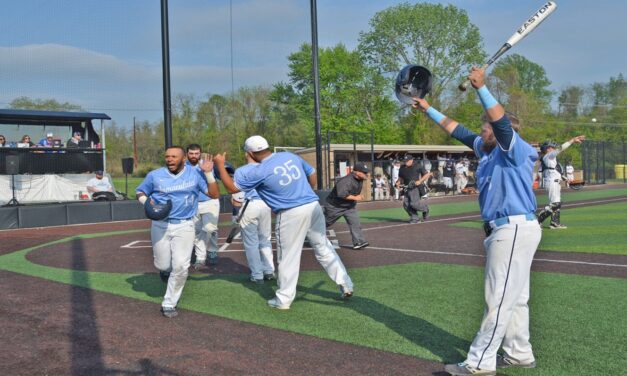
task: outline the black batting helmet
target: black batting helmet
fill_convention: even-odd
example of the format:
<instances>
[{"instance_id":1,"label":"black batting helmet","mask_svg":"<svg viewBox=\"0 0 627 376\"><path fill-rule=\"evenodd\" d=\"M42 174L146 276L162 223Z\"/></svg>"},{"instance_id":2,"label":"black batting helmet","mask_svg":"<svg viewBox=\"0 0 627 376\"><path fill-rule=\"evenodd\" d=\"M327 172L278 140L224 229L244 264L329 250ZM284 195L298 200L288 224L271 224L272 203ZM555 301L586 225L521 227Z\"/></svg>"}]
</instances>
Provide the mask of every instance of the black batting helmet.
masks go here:
<instances>
[{"instance_id":1,"label":"black batting helmet","mask_svg":"<svg viewBox=\"0 0 627 376\"><path fill-rule=\"evenodd\" d=\"M432 74L427 68L417 65L412 64L404 67L397 75L395 87L395 94L399 101L406 104L413 104L412 98L415 97L424 98L430 91L432 87Z\"/></svg>"},{"instance_id":2,"label":"black batting helmet","mask_svg":"<svg viewBox=\"0 0 627 376\"><path fill-rule=\"evenodd\" d=\"M225 168L227 172L230 176L233 176L235 172L235 169L233 165L227 161L225 161ZM213 172L214 176L217 180L221 180L220 174L217 172L215 168L214 168Z\"/></svg>"},{"instance_id":3,"label":"black batting helmet","mask_svg":"<svg viewBox=\"0 0 627 376\"><path fill-rule=\"evenodd\" d=\"M172 201L168 199L166 203L152 203L150 198L144 202L144 206L146 217L152 220L162 220L167 218L172 208Z\"/></svg>"}]
</instances>

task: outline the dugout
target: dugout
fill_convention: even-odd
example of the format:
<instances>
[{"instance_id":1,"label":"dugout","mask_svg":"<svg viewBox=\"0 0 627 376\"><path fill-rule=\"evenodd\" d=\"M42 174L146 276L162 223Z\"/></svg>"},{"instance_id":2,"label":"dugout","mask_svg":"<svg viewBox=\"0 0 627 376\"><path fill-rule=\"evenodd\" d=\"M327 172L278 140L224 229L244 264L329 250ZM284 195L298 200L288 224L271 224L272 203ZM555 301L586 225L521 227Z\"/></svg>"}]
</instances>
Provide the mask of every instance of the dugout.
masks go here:
<instances>
[{"instance_id":1,"label":"dugout","mask_svg":"<svg viewBox=\"0 0 627 376\"><path fill-rule=\"evenodd\" d=\"M332 189L336 178L346 175L355 162L365 162L373 172L362 193L367 201L373 198L372 177L376 174L381 172L387 175L390 167L395 159L399 159L406 154L411 154L416 159L431 161L433 166L437 166L438 157L457 159L464 158L474 159L475 155L472 150L464 145L391 145L358 143L353 144L337 143L322 144L322 171L317 172L322 175L323 189ZM290 151L298 155L311 165L316 167L316 148L303 148ZM274 151L279 151L283 148L277 147Z\"/></svg>"}]
</instances>

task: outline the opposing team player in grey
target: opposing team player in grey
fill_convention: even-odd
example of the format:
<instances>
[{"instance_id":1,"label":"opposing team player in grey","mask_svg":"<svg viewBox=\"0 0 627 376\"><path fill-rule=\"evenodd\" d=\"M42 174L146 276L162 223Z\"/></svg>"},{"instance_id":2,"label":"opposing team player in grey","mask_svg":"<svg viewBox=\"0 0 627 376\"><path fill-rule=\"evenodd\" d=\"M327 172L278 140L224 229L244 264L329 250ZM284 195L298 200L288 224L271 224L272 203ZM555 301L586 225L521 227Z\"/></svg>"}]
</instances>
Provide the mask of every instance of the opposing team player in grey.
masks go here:
<instances>
[{"instance_id":1,"label":"opposing team player in grey","mask_svg":"<svg viewBox=\"0 0 627 376\"><path fill-rule=\"evenodd\" d=\"M466 360L462 363L445 365L445 371L453 375L496 375L496 367L517 367L532 368L536 365L529 338L529 314L528 301L530 294L530 270L533 258L541 238L541 229L535 215L536 201L532 188L532 178L533 168L538 158L537 151L521 138L517 133L519 125L514 116L506 113L484 84L485 73L483 69L473 68L469 77L485 110L486 118L478 136L457 122L440 113L423 99L414 98L414 107L423 111L447 133L474 150L479 160L477 172L477 184L480 192L479 203L487 237L484 241L486 256L484 283L485 309L481 326L470 347ZM504 350L502 355L496 355L500 347Z\"/></svg>"},{"instance_id":2,"label":"opposing team player in grey","mask_svg":"<svg viewBox=\"0 0 627 376\"><path fill-rule=\"evenodd\" d=\"M199 194L203 193L211 197L219 196L219 189L212 172L213 164L210 158L205 157L201 166L202 172L185 165L185 152L182 147L174 146L167 148L165 155L166 166L150 172L136 190L136 195L141 204L151 203L160 204L171 202L171 208L167 216L158 220L153 220L151 224L151 237L155 267L160 271L163 280L167 280L167 286L161 309L163 315L169 318L177 315L176 307L182 293L188 274L195 235L193 219L197 212L197 202Z\"/></svg>"},{"instance_id":3,"label":"opposing team player in grey","mask_svg":"<svg viewBox=\"0 0 627 376\"><path fill-rule=\"evenodd\" d=\"M258 165L250 169L237 171L232 180L224 167L225 157L222 153L214 156L214 162L224 185L230 193L255 189L264 202L269 206L276 215L276 234L278 270L276 296L267 302L271 308L288 310L295 298L300 266L300 262L304 240L307 238L313 249L316 258L332 280L339 286L341 297L347 298L353 295L353 284L339 256L326 236L325 218L318 197L312 188L316 182L316 171L297 155L288 152L272 153L266 138L256 135L248 138L245 142L244 149Z\"/></svg>"},{"instance_id":4,"label":"opposing team player in grey","mask_svg":"<svg viewBox=\"0 0 627 376\"><path fill-rule=\"evenodd\" d=\"M541 146L541 152L542 154L541 163L544 187L547 190L549 198L549 205L544 208L538 215L538 221L541 223L550 216L551 218L550 229L563 229L568 228L561 224L561 191L562 173L565 171L558 171L558 163L557 156L573 144L581 144L585 139L585 135L580 135L567 141L560 146L553 142L549 141L544 142Z\"/></svg>"}]
</instances>

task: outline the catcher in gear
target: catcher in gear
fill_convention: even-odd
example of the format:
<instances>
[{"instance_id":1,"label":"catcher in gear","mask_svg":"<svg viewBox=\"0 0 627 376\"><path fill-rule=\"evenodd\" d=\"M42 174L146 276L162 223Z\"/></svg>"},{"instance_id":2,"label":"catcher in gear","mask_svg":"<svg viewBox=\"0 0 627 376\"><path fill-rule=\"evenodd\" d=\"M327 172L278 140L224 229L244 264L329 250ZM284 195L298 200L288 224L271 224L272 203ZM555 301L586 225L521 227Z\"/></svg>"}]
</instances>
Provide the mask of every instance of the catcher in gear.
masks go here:
<instances>
[{"instance_id":1,"label":"catcher in gear","mask_svg":"<svg viewBox=\"0 0 627 376\"><path fill-rule=\"evenodd\" d=\"M548 193L549 199L549 203L538 215L538 221L541 223L550 216L551 218L550 229L566 229L567 227L561 224L560 212L561 206L561 184L563 171L557 160L557 156L573 144L579 144L585 140L585 136L581 135L567 141L560 146L556 143L552 141L545 141L540 147L542 156L541 157L542 173L544 186Z\"/></svg>"}]
</instances>

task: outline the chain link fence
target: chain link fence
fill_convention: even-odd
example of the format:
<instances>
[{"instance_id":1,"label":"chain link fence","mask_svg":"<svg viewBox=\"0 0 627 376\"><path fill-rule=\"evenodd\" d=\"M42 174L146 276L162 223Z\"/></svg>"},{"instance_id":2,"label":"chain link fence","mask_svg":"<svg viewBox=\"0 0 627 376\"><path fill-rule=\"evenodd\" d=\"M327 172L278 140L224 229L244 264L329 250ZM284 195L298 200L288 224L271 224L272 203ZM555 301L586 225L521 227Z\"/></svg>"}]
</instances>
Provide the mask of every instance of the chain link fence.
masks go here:
<instances>
[{"instance_id":1,"label":"chain link fence","mask_svg":"<svg viewBox=\"0 0 627 376\"><path fill-rule=\"evenodd\" d=\"M627 143L623 141L619 142L603 141L585 141L581 147L581 167L583 171L583 178L587 184L626 183L627 183Z\"/></svg>"}]
</instances>

